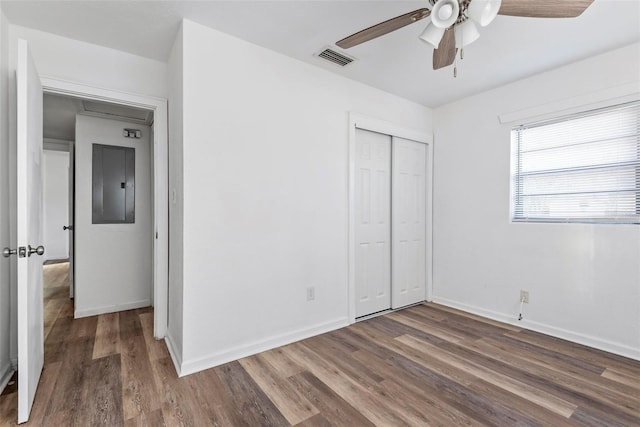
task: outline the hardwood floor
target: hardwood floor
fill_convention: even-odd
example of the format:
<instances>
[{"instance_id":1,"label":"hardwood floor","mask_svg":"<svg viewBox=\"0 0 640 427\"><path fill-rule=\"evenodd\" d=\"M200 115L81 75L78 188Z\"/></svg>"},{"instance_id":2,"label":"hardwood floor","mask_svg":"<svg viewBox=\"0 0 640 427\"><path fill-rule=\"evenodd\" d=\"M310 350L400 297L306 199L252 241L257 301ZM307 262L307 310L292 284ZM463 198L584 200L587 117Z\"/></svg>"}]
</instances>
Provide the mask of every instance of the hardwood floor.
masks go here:
<instances>
[{"instance_id":1,"label":"hardwood floor","mask_svg":"<svg viewBox=\"0 0 640 427\"><path fill-rule=\"evenodd\" d=\"M435 304L425 304L380 317L179 379L163 342L152 339L152 309L143 309L74 320L66 282L66 263L45 266L46 283L45 322L45 365L29 425L72 426L207 426L371 426L543 425L640 426L640 362L477 317ZM8 387L0 397L0 425L14 425L16 418L16 385Z\"/></svg>"}]
</instances>

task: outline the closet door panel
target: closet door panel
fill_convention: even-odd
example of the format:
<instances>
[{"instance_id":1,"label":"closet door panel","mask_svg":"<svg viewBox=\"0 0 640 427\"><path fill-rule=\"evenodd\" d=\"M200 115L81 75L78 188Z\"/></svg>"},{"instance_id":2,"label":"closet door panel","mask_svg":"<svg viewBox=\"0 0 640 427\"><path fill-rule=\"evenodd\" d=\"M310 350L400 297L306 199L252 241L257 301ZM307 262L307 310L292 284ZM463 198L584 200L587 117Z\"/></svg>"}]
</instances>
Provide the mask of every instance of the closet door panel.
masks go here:
<instances>
[{"instance_id":1,"label":"closet door panel","mask_svg":"<svg viewBox=\"0 0 640 427\"><path fill-rule=\"evenodd\" d=\"M356 128L355 189L355 269L356 304L356 318L391 308L391 187L391 136L385 135Z\"/></svg>"},{"instance_id":2,"label":"closet door panel","mask_svg":"<svg viewBox=\"0 0 640 427\"><path fill-rule=\"evenodd\" d=\"M398 308L426 300L426 145L410 140L394 137L392 147L392 265L392 308Z\"/></svg>"}]
</instances>

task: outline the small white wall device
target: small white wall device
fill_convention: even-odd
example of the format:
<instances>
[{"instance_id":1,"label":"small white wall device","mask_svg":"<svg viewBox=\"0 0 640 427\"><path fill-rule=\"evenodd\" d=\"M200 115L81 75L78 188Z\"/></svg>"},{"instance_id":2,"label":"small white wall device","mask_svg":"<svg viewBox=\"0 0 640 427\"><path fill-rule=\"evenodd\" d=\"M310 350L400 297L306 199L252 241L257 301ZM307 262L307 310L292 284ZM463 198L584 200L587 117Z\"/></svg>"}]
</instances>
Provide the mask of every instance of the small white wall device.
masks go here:
<instances>
[{"instance_id":1,"label":"small white wall device","mask_svg":"<svg viewBox=\"0 0 640 427\"><path fill-rule=\"evenodd\" d=\"M133 138L140 139L142 136L141 130L137 129L129 129L125 128L124 130L123 128L123 136L129 138Z\"/></svg>"}]
</instances>

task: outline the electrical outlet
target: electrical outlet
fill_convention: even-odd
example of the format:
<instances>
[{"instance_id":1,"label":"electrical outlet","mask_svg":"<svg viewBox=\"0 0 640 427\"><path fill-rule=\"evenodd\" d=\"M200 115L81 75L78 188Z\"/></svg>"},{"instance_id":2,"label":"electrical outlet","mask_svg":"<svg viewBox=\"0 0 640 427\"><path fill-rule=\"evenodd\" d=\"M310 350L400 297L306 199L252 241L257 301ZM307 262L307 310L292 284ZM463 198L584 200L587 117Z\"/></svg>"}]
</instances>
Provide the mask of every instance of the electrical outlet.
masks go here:
<instances>
[{"instance_id":1,"label":"electrical outlet","mask_svg":"<svg viewBox=\"0 0 640 427\"><path fill-rule=\"evenodd\" d=\"M315 299L315 287L311 286L312 287L307 287L306 291L307 301L311 301Z\"/></svg>"},{"instance_id":2,"label":"electrical outlet","mask_svg":"<svg viewBox=\"0 0 640 427\"><path fill-rule=\"evenodd\" d=\"M521 290L520 293L520 301L524 301L523 302L528 304L529 302L529 292L524 290Z\"/></svg>"}]
</instances>

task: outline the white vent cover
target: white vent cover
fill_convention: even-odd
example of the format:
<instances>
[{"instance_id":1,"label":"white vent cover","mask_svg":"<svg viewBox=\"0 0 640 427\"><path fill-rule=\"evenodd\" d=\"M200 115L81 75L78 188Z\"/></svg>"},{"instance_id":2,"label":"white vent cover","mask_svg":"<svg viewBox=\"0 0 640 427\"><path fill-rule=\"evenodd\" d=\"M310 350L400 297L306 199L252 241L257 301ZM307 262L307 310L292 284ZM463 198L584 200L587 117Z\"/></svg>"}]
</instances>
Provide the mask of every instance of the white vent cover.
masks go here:
<instances>
[{"instance_id":1,"label":"white vent cover","mask_svg":"<svg viewBox=\"0 0 640 427\"><path fill-rule=\"evenodd\" d=\"M342 67L346 66L355 60L355 58L351 57L327 47L323 50L318 53L317 56Z\"/></svg>"},{"instance_id":2,"label":"white vent cover","mask_svg":"<svg viewBox=\"0 0 640 427\"><path fill-rule=\"evenodd\" d=\"M105 117L139 123L151 123L152 112L145 110L125 106L121 105L94 101L86 100L82 101L84 113L90 113L87 115L98 114Z\"/></svg>"}]
</instances>

